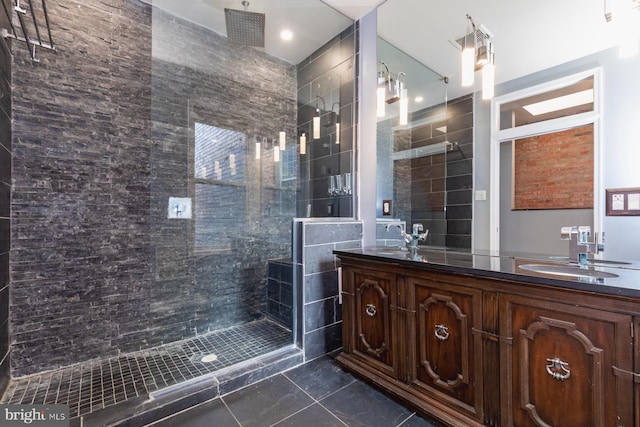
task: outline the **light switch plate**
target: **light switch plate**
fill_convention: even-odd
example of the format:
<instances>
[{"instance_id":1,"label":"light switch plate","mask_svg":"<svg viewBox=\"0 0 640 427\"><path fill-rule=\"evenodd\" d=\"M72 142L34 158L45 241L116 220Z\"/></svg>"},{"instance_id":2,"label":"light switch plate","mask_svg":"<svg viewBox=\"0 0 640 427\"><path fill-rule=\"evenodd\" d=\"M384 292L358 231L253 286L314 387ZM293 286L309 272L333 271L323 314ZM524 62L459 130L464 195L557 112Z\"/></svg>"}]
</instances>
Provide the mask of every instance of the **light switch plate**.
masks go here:
<instances>
[{"instance_id":1,"label":"light switch plate","mask_svg":"<svg viewBox=\"0 0 640 427\"><path fill-rule=\"evenodd\" d=\"M182 198L170 197L168 204L168 219L190 219L192 216L192 211L191 207L192 205L191 198Z\"/></svg>"},{"instance_id":2,"label":"light switch plate","mask_svg":"<svg viewBox=\"0 0 640 427\"><path fill-rule=\"evenodd\" d=\"M479 190L475 191L475 200L478 201L486 200L486 190Z\"/></svg>"}]
</instances>

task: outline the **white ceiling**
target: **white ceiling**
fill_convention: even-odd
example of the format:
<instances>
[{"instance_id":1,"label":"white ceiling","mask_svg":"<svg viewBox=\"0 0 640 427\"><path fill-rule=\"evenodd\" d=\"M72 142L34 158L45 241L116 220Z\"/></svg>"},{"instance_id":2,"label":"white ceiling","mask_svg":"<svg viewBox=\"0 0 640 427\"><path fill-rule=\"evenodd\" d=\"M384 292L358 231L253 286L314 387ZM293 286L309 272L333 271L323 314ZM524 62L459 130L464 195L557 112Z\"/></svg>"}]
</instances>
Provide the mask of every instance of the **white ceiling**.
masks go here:
<instances>
[{"instance_id":1,"label":"white ceiling","mask_svg":"<svg viewBox=\"0 0 640 427\"><path fill-rule=\"evenodd\" d=\"M461 0L250 0L248 11L266 13L266 52L295 64L328 41L349 24L349 18L358 19L378 7L378 32L381 37L439 74L450 78L449 97L471 92L469 88L461 88L459 82L460 52L450 41L461 38L467 30L466 14L471 15L477 25L483 27L491 33L495 49L497 84L553 66L617 45L622 37L620 27L616 22L607 23L604 16L605 0L539 0L535 1ZM225 35L224 8L242 9L241 0L144 0L183 18ZM625 37L640 37L640 12L628 11L625 17L634 19ZM295 34L294 42L286 44L278 39L280 28L289 27ZM481 89L477 77L475 90Z\"/></svg>"},{"instance_id":2,"label":"white ceiling","mask_svg":"<svg viewBox=\"0 0 640 427\"><path fill-rule=\"evenodd\" d=\"M612 23L607 23L604 16L605 0L539 0L535 1L421 0L322 0L352 18L361 17L378 4L378 35L440 74L450 77L449 92L452 96L470 91L460 88L460 53L449 41L463 37L467 28L466 14L471 15L476 24L484 27L491 33L495 49L497 83L503 82L566 62L617 45L623 36L640 38L640 12L627 11L623 17L630 20L624 28L620 23L620 15ZM481 89L477 77L475 90Z\"/></svg>"}]
</instances>

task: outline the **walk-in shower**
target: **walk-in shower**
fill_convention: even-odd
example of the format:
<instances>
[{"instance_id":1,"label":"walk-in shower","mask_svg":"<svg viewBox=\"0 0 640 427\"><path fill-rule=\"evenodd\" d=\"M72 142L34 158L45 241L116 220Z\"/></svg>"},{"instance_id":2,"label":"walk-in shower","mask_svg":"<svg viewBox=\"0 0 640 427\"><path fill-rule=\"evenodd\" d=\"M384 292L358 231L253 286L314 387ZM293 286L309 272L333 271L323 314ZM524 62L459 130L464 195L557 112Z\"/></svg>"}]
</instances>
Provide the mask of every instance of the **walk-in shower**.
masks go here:
<instances>
[{"instance_id":1,"label":"walk-in shower","mask_svg":"<svg viewBox=\"0 0 640 427\"><path fill-rule=\"evenodd\" d=\"M55 57L42 57L42 64L54 78L65 78L52 91L65 100L50 107L66 119L88 110L85 125L67 129L61 117L46 130L51 132L38 147L48 146L47 167L37 167L36 156L15 159L16 182L29 181L28 170L44 174L61 166L66 173L38 178L43 185L73 173L74 183L42 192L43 211L65 201L63 213L37 225L65 243L49 239L43 252L41 239L16 239L12 312L14 330L12 360L13 378L1 402L28 404L67 404L73 422L102 426L126 418L142 424L180 406L225 393L304 361L301 317L304 303L299 273L292 264L292 224L301 204L326 203L327 189L313 187L330 176L351 173L353 141L347 134L351 128L354 78L354 23L318 0L255 1L247 9L264 17L264 47L231 39L223 10L244 8L240 1L124 3L114 13L97 0L90 0L76 9L50 9L52 32L61 34ZM300 130L310 126L313 101L318 95L337 105L344 123L341 143L337 143L335 123L301 155L298 144ZM16 134L25 153L32 138L26 96L18 104ZM14 76L34 87L34 70L17 61ZM285 24L300 39L283 48L277 35ZM32 306L28 293L33 288L46 297ZM16 202L32 196L18 185L14 193ZM53 272L37 270L46 262ZM87 104L72 110L81 97ZM78 73L57 72L67 66ZM32 240L40 246L26 247ZM316 329L320 322L307 322ZM86 165L90 173L79 172Z\"/></svg>"}]
</instances>

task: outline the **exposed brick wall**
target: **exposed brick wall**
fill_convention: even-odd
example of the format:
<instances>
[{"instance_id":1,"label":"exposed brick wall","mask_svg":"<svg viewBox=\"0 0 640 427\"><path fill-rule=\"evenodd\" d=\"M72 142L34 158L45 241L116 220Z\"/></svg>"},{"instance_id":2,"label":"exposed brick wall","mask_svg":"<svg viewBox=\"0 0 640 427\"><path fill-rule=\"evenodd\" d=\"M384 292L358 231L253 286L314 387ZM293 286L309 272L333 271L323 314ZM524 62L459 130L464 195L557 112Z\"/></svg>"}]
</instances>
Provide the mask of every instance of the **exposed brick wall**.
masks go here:
<instances>
[{"instance_id":1,"label":"exposed brick wall","mask_svg":"<svg viewBox=\"0 0 640 427\"><path fill-rule=\"evenodd\" d=\"M593 124L572 129L515 141L514 168L514 195L513 210L540 209L580 209L593 208Z\"/></svg>"}]
</instances>

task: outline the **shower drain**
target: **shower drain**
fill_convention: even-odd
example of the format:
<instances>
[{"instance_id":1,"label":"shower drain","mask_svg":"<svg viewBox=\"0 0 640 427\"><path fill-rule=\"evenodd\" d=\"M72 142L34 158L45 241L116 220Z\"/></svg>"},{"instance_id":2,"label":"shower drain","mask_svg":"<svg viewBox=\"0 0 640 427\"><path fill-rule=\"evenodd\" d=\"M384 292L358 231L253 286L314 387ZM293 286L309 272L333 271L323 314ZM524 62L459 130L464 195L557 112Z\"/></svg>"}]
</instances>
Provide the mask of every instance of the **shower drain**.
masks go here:
<instances>
[{"instance_id":1,"label":"shower drain","mask_svg":"<svg viewBox=\"0 0 640 427\"><path fill-rule=\"evenodd\" d=\"M208 363L216 361L218 358L218 356L214 354L207 354L209 355L205 355L200 358L200 361L204 363Z\"/></svg>"}]
</instances>

